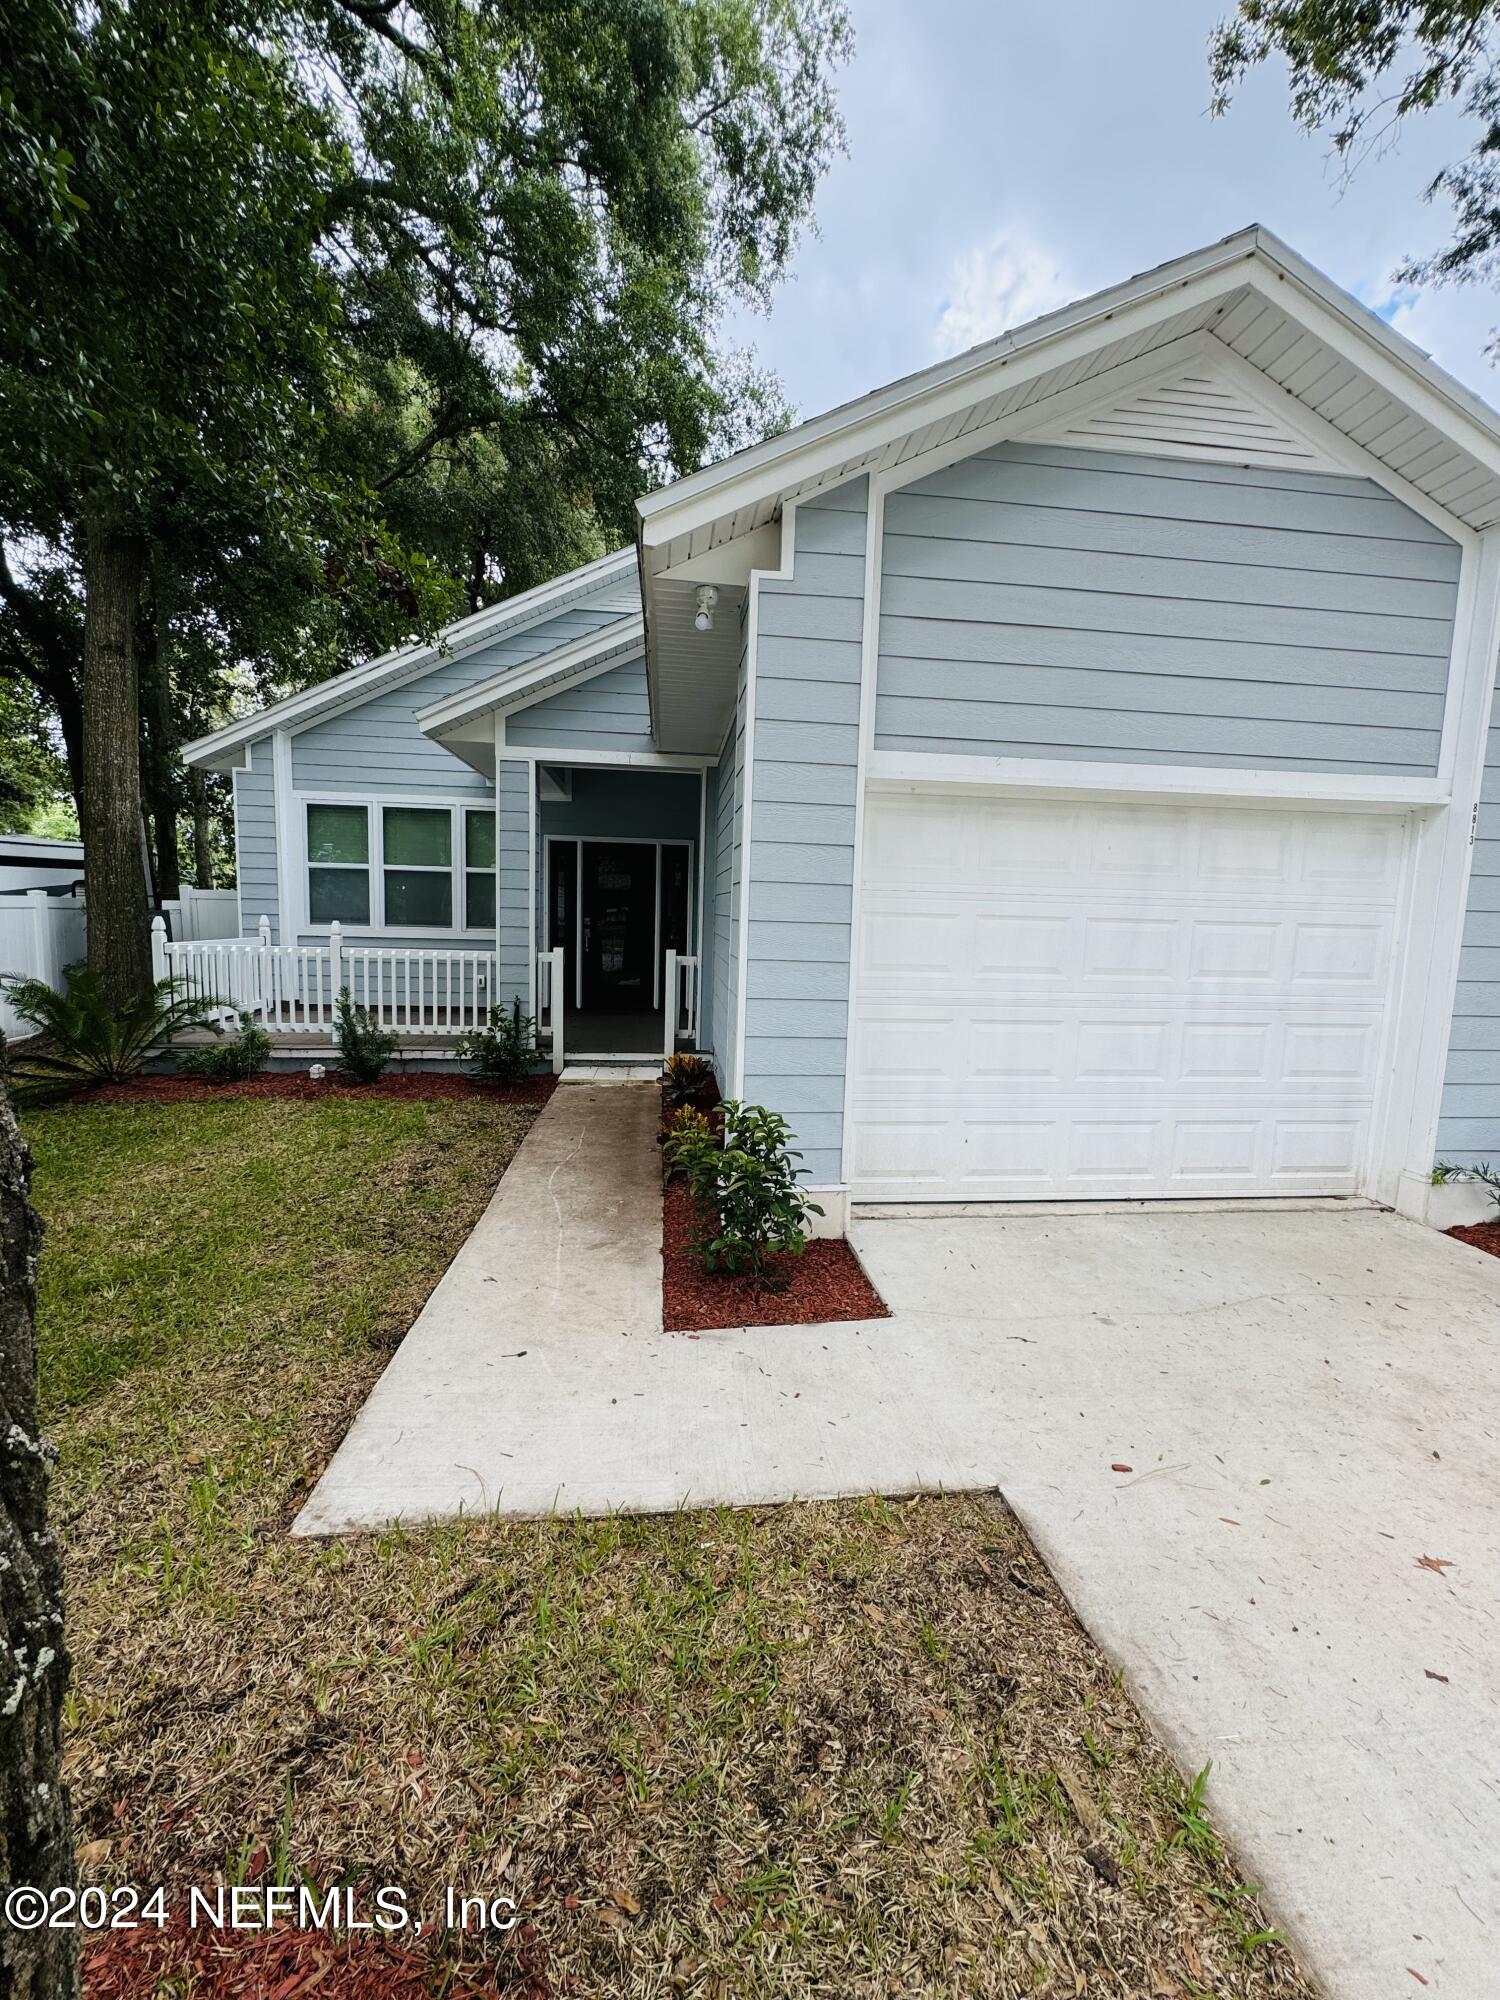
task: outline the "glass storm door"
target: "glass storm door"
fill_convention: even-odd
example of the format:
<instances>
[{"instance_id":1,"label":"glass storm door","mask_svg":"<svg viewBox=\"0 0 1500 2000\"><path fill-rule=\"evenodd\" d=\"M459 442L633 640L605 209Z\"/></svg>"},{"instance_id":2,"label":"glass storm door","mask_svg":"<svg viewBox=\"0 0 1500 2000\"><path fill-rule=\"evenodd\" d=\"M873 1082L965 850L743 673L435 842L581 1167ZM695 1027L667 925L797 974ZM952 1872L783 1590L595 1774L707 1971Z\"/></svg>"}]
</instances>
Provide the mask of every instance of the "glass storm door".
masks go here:
<instances>
[{"instance_id":1,"label":"glass storm door","mask_svg":"<svg viewBox=\"0 0 1500 2000\"><path fill-rule=\"evenodd\" d=\"M585 842L582 849L581 938L582 1006L608 1011L646 1010L652 1008L657 852L653 843Z\"/></svg>"}]
</instances>

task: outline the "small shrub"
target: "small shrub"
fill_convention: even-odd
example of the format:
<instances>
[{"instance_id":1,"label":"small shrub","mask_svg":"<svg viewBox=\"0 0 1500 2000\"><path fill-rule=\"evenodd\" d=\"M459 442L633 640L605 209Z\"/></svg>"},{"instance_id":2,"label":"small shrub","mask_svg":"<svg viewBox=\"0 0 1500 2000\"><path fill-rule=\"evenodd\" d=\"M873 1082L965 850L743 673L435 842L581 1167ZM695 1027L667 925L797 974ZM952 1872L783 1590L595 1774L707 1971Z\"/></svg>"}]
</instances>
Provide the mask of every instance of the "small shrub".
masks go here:
<instances>
[{"instance_id":1,"label":"small shrub","mask_svg":"<svg viewBox=\"0 0 1500 2000\"><path fill-rule=\"evenodd\" d=\"M688 1174L690 1162L707 1150L718 1150L719 1142L708 1115L690 1104L677 1107L670 1118L662 1143L668 1178L677 1173Z\"/></svg>"},{"instance_id":2,"label":"small shrub","mask_svg":"<svg viewBox=\"0 0 1500 2000\"><path fill-rule=\"evenodd\" d=\"M12 1092L22 1101L43 1101L138 1075L148 1054L177 1033L191 1028L215 1027L220 1004L207 996L188 996L178 980L163 979L118 1013L111 1007L97 974L84 964L64 968L65 991L60 994L41 980L11 976L0 979L0 986L16 1012L37 1031L42 1040L8 1060Z\"/></svg>"},{"instance_id":3,"label":"small shrub","mask_svg":"<svg viewBox=\"0 0 1500 2000\"><path fill-rule=\"evenodd\" d=\"M749 1273L769 1288L778 1288L767 1262L773 1254L801 1255L807 1247L807 1216L824 1212L798 1187L801 1154L790 1146L791 1129L785 1119L763 1107L727 1100L723 1105L724 1139L706 1144L695 1130L679 1145L669 1138L667 1148L669 1164L684 1171L700 1222L691 1248L706 1272Z\"/></svg>"},{"instance_id":4,"label":"small shrub","mask_svg":"<svg viewBox=\"0 0 1500 2000\"><path fill-rule=\"evenodd\" d=\"M662 1081L664 1100L669 1107L692 1106L706 1108L716 1102L717 1086L712 1065L703 1057L686 1053L669 1056L664 1066Z\"/></svg>"},{"instance_id":5,"label":"small shrub","mask_svg":"<svg viewBox=\"0 0 1500 2000\"><path fill-rule=\"evenodd\" d=\"M248 1080L258 1074L265 1066L273 1045L271 1036L256 1024L249 1012L240 1012L238 1033L230 1038L183 1052L179 1062L180 1072L214 1083L230 1083Z\"/></svg>"},{"instance_id":6,"label":"small shrub","mask_svg":"<svg viewBox=\"0 0 1500 2000\"><path fill-rule=\"evenodd\" d=\"M398 1047L398 1038L394 1033L379 1026L365 1006L353 1004L349 990L346 986L339 992L334 1035L340 1058L339 1073L350 1081L363 1084L377 1082Z\"/></svg>"},{"instance_id":7,"label":"small shrub","mask_svg":"<svg viewBox=\"0 0 1500 2000\"><path fill-rule=\"evenodd\" d=\"M459 1059L470 1064L475 1076L485 1081L504 1083L517 1081L530 1073L537 1061L534 1018L521 1014L518 999L513 1009L497 1006L491 1010L486 1027L460 1040L455 1049Z\"/></svg>"}]
</instances>

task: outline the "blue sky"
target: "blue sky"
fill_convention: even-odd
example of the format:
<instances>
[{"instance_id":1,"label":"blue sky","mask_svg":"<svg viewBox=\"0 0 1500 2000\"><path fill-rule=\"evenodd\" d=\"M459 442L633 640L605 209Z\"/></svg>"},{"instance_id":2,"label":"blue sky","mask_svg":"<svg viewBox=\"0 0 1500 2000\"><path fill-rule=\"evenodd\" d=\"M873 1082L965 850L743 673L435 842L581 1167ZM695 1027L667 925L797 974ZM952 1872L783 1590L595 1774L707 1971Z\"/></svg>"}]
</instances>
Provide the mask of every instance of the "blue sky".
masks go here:
<instances>
[{"instance_id":1,"label":"blue sky","mask_svg":"<svg viewBox=\"0 0 1500 2000\"><path fill-rule=\"evenodd\" d=\"M769 315L739 314L725 330L775 372L802 415L809 416L1056 306L1258 220L1370 305L1488 400L1500 404L1500 373L1485 352L1500 316L1500 297L1486 288L1398 289L1391 275L1403 259L1446 241L1447 210L1421 198L1434 171L1466 149L1465 127L1451 110L1412 123L1347 183L1324 138L1301 134L1287 116L1285 72L1271 67L1252 78L1225 119L1208 116L1207 37L1228 6L1180 0L851 0L858 49L838 84L850 145L819 191L817 235L806 239Z\"/></svg>"}]
</instances>

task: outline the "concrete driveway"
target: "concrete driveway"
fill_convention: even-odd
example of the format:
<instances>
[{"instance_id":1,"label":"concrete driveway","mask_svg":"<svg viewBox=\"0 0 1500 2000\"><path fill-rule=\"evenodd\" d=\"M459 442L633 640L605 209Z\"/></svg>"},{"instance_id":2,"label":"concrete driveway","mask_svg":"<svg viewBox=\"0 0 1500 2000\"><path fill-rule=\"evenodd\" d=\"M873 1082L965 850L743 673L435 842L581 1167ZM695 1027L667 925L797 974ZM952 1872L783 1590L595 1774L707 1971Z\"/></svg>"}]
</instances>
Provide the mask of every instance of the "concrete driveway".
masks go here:
<instances>
[{"instance_id":1,"label":"concrete driveway","mask_svg":"<svg viewBox=\"0 0 1500 2000\"><path fill-rule=\"evenodd\" d=\"M1489 2000L1500 1991L1500 1262L1379 1210L1330 1204L858 1221L852 1239L893 1314L867 1323L684 1335L661 1332L655 1088L581 1085L555 1093L480 1223L397 1353L296 1525L312 1535L466 1511L622 1510L997 1485L1187 1771L1213 1760L1210 1807L1336 2000L1433 1992Z\"/></svg>"}]
</instances>

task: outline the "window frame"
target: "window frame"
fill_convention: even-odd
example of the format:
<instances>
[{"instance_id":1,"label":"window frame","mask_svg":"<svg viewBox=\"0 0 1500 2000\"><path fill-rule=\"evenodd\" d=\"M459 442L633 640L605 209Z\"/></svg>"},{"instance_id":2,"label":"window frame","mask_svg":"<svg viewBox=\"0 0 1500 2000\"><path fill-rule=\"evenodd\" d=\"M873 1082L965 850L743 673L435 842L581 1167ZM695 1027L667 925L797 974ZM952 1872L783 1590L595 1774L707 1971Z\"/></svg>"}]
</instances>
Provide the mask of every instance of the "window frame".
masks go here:
<instances>
[{"instance_id":1,"label":"window frame","mask_svg":"<svg viewBox=\"0 0 1500 2000\"><path fill-rule=\"evenodd\" d=\"M492 948L499 926L471 928L461 921L446 925L395 925L385 921L385 809L447 812L450 820L450 880L453 912L459 920L467 916L467 877L470 872L496 875L498 920L498 798L493 797L353 793L322 790L294 792L296 835L300 850L297 861L300 883L300 931L323 939L331 935L332 923L311 920L311 870L315 867L336 867L352 872L362 869L370 875L370 918L368 923L339 925L345 938L440 939L469 944L476 949ZM320 863L309 859L308 808L325 806L362 808L366 812L368 860L364 863ZM496 820L496 861L493 868L469 870L467 813L490 812ZM392 867L418 867L422 864L393 863ZM439 875L443 870L435 865L425 871Z\"/></svg>"}]
</instances>

